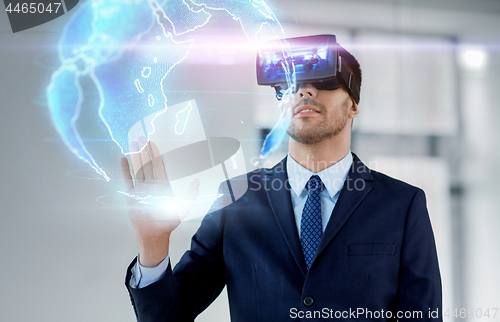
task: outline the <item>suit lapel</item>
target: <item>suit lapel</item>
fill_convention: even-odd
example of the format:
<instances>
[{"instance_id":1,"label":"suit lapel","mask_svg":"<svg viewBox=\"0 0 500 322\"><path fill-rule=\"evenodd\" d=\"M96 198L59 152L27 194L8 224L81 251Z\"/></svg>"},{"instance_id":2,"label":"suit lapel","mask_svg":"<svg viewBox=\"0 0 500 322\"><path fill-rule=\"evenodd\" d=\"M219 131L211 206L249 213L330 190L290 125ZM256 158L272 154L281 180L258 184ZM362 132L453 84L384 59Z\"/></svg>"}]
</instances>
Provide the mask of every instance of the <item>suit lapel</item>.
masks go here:
<instances>
[{"instance_id":1,"label":"suit lapel","mask_svg":"<svg viewBox=\"0 0 500 322\"><path fill-rule=\"evenodd\" d=\"M295 220L290 193L291 187L289 186L286 167L286 158L270 170L264 170L266 178L265 185L266 183L265 190L275 218L293 257L305 277L307 272ZM281 186L281 190L277 188ZM272 184L274 180L276 183Z\"/></svg>"},{"instance_id":2,"label":"suit lapel","mask_svg":"<svg viewBox=\"0 0 500 322\"><path fill-rule=\"evenodd\" d=\"M338 199L324 233L321 241L316 252L315 258L318 257L340 230L351 215L361 202L372 189L368 182L374 180L370 171L353 152L353 163L351 167L347 178L341 191Z\"/></svg>"},{"instance_id":3,"label":"suit lapel","mask_svg":"<svg viewBox=\"0 0 500 322\"><path fill-rule=\"evenodd\" d=\"M269 170L264 170L265 181L265 191L280 230L283 235L295 261L304 275L306 275L307 271L296 225L290 194L291 188L288 183L286 164L286 157L273 168ZM361 202L372 189L368 182L374 180L370 171L353 152L353 162L346 180L340 194L315 255L315 258L319 256L337 234L351 215ZM273 180L279 183L273 185ZM286 187L280 189L272 187Z\"/></svg>"}]
</instances>

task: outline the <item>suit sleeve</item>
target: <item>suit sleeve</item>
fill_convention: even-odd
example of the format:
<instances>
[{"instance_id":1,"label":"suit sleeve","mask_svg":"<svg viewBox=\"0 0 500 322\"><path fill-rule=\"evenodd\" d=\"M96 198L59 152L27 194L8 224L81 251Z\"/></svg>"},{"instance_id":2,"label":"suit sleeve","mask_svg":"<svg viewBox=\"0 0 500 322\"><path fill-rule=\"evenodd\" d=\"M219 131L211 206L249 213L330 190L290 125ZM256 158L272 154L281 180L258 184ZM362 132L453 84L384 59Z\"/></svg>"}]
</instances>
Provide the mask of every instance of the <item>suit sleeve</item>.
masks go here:
<instances>
[{"instance_id":1,"label":"suit sleeve","mask_svg":"<svg viewBox=\"0 0 500 322\"><path fill-rule=\"evenodd\" d=\"M401 321L431 321L438 322L442 321L442 296L441 281L434 237L426 205L426 199L423 191L419 189L414 196L409 207L406 220L401 257L401 268L399 298L399 311L418 311L422 312L422 318L402 318ZM438 310L437 318L429 317L429 309L431 312Z\"/></svg>"},{"instance_id":2,"label":"suit sleeve","mask_svg":"<svg viewBox=\"0 0 500 322\"><path fill-rule=\"evenodd\" d=\"M215 300L225 286L225 268L222 253L222 237L223 223L222 210L205 216L196 234L192 237L191 249L185 253L173 270L170 264L162 278L154 283L143 288L130 288L129 283L132 268L136 261L135 259L129 267L126 279L126 283L137 318L139 322L153 321L157 322L166 321L194 321L195 317L203 311L209 304Z\"/></svg>"}]
</instances>

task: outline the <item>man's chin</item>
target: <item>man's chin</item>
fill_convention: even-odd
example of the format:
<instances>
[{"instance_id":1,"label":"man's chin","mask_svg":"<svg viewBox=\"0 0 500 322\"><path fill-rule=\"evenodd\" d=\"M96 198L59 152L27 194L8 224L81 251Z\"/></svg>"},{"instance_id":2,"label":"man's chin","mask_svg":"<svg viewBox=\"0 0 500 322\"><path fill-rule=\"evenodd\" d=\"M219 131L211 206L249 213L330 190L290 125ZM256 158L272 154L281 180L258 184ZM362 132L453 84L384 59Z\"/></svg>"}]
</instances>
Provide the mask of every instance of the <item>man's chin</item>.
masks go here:
<instances>
[{"instance_id":1,"label":"man's chin","mask_svg":"<svg viewBox=\"0 0 500 322\"><path fill-rule=\"evenodd\" d=\"M288 131L288 135L294 140L300 143L305 144L315 144L320 142L327 138L324 134L318 133L312 133L309 131Z\"/></svg>"}]
</instances>

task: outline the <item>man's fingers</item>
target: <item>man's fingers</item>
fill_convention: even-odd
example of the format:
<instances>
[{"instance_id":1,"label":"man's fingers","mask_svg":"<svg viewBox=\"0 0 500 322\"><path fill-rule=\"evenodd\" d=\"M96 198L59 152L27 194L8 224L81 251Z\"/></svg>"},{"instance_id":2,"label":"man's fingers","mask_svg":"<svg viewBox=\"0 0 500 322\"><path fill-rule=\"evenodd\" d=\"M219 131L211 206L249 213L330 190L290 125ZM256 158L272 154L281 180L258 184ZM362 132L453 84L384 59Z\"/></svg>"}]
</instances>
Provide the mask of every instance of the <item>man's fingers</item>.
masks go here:
<instances>
[{"instance_id":1,"label":"man's fingers","mask_svg":"<svg viewBox=\"0 0 500 322\"><path fill-rule=\"evenodd\" d=\"M186 200L193 201L197 199L200 193L199 190L200 184L200 180L198 179L194 179L191 183L186 194L184 199Z\"/></svg>"},{"instance_id":2,"label":"man's fingers","mask_svg":"<svg viewBox=\"0 0 500 322\"><path fill-rule=\"evenodd\" d=\"M120 162L120 165L122 174L125 184L127 190L129 191L133 189L133 179L131 175L130 170L129 164L127 158L123 157Z\"/></svg>"},{"instance_id":3,"label":"man's fingers","mask_svg":"<svg viewBox=\"0 0 500 322\"><path fill-rule=\"evenodd\" d=\"M141 136L138 141L139 147L142 151L140 153L141 162L145 180L154 180L154 174L152 164L152 158L150 150L145 137Z\"/></svg>"},{"instance_id":4,"label":"man's fingers","mask_svg":"<svg viewBox=\"0 0 500 322\"><path fill-rule=\"evenodd\" d=\"M198 179L194 179L189 186L187 191L184 197L184 201L182 205L182 209L179 213L179 218L182 222L190 212L198 197L200 193L199 194L200 180Z\"/></svg>"},{"instance_id":5,"label":"man's fingers","mask_svg":"<svg viewBox=\"0 0 500 322\"><path fill-rule=\"evenodd\" d=\"M165 181L167 180L167 176L165 170L164 163L162 159L162 157L158 148L155 143L150 141L148 144L149 146L149 150L151 151L152 159L152 164L154 172L154 174L157 180Z\"/></svg>"},{"instance_id":6,"label":"man's fingers","mask_svg":"<svg viewBox=\"0 0 500 322\"><path fill-rule=\"evenodd\" d=\"M142 167L142 163L140 155L138 152L140 151L138 143L135 141L130 142L131 157L133 172L136 181L143 181L144 179L144 175Z\"/></svg>"}]
</instances>

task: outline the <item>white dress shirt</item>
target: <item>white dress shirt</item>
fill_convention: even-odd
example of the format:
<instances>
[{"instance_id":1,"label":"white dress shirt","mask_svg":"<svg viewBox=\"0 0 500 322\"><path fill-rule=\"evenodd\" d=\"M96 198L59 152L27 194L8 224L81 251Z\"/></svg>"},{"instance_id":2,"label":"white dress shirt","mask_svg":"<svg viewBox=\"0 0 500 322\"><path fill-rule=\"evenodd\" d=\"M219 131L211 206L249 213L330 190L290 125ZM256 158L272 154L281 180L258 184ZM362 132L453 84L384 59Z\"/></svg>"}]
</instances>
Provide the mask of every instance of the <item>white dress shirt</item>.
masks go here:
<instances>
[{"instance_id":1,"label":"white dress shirt","mask_svg":"<svg viewBox=\"0 0 500 322\"><path fill-rule=\"evenodd\" d=\"M303 210L308 194L306 187L308 181L312 175L318 175L322 181L325 187L320 193L321 203L322 231L324 232L332 213L339 196L342 187L346 179L353 162L351 151L350 150L343 159L318 173L314 173L304 167L298 163L288 154L286 164L288 178L291 189L291 198L298 234L300 237L300 224ZM143 288L161 279L167 268L169 263L169 255L157 266L152 268L143 267L138 260L132 269L132 277L130 281L130 286L134 288Z\"/></svg>"},{"instance_id":2,"label":"white dress shirt","mask_svg":"<svg viewBox=\"0 0 500 322\"><path fill-rule=\"evenodd\" d=\"M326 188L320 192L321 204L322 230L324 232L339 196L342 187L345 181L353 161L351 151L340 161L318 173L314 173L298 163L289 155L287 157L287 172L289 183L292 189L291 194L292 203L298 234L300 237L300 226L303 208L307 199L308 193L306 185L312 175L318 175Z\"/></svg>"}]
</instances>

